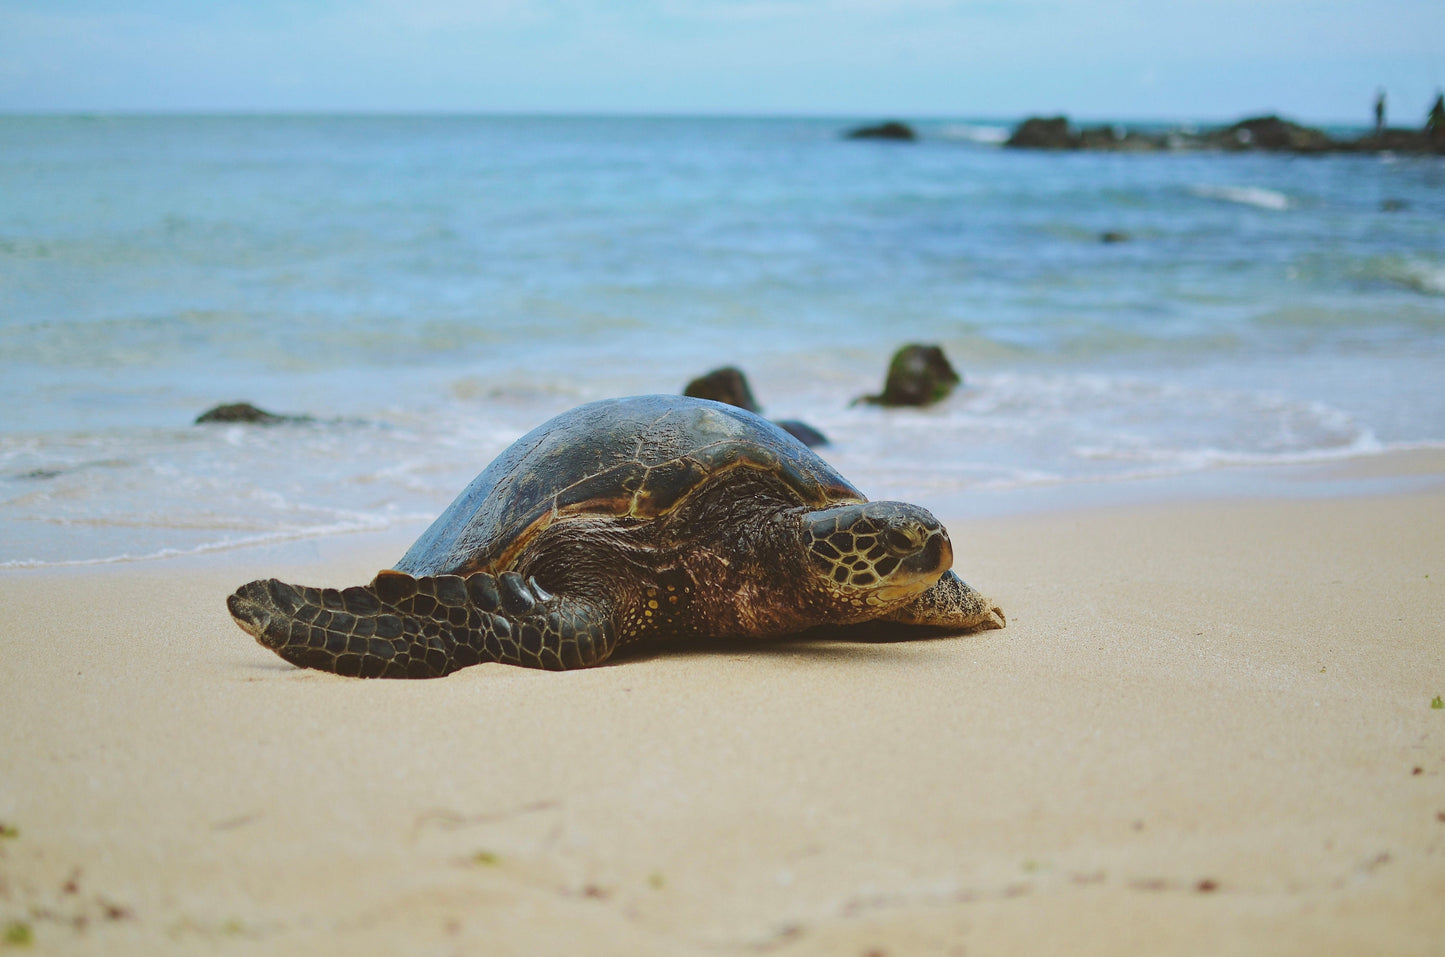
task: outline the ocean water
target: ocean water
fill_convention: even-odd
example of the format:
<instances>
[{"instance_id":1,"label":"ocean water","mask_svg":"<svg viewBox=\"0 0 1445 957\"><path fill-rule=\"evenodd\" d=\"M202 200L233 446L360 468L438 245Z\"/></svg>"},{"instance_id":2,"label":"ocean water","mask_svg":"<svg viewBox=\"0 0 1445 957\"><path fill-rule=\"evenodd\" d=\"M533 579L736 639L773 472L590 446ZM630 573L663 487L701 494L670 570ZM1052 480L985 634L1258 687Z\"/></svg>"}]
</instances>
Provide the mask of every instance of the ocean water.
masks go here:
<instances>
[{"instance_id":1,"label":"ocean water","mask_svg":"<svg viewBox=\"0 0 1445 957\"><path fill-rule=\"evenodd\" d=\"M844 141L841 120L545 117L3 117L0 129L0 567L118 561L426 524L504 445L557 411L606 395L680 391L689 378L726 363L743 367L768 415L806 420L833 439L824 454L871 496L929 501L984 490L1121 487L1137 480L1445 445L1445 160L1415 157L1022 153L999 148L1007 123L922 122L917 145ZM932 409L887 411L851 403L880 387L890 351L909 340L942 344L966 385ZM191 424L205 408L238 399L314 421L273 427Z\"/></svg>"}]
</instances>

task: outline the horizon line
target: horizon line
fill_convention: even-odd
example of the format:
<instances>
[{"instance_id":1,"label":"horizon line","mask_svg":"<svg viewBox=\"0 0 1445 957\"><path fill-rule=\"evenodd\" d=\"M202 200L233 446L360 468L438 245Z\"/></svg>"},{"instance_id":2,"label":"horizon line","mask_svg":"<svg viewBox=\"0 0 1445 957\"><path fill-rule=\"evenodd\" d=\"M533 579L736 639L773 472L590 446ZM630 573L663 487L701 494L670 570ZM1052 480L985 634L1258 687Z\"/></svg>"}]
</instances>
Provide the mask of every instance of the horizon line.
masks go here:
<instances>
[{"instance_id":1,"label":"horizon line","mask_svg":"<svg viewBox=\"0 0 1445 957\"><path fill-rule=\"evenodd\" d=\"M598 119L832 121L858 123L893 121L925 123L964 122L997 125L1017 125L1028 119L1064 116L1074 125L1224 126L1270 115L1303 125L1357 128L1372 128L1372 123L1362 120L1304 118L1276 110L1247 110L1226 116L1167 117L1138 115L1073 114L1067 111L1049 110L999 114L819 111L668 110L509 108L464 109L415 107L403 108L344 107L278 108L271 107L143 108L29 108L0 106L0 118L257 118L523 118ZM1414 129L1397 123L1390 127Z\"/></svg>"}]
</instances>

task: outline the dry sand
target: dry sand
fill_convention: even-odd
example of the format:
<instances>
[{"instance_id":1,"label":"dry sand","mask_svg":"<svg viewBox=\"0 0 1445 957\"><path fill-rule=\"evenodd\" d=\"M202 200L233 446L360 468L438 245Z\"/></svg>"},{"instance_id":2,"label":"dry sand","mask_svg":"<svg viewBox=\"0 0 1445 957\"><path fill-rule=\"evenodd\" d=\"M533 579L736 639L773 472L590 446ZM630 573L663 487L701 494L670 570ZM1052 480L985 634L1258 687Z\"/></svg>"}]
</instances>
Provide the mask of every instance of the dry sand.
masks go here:
<instances>
[{"instance_id":1,"label":"dry sand","mask_svg":"<svg viewBox=\"0 0 1445 957\"><path fill-rule=\"evenodd\" d=\"M222 599L240 581L273 573L314 584L351 585L392 561L406 542L354 539L280 566L266 551L117 567L0 573L0 923L8 940L42 953L601 954L1422 954L1445 952L1445 710L1430 705L1445 689L1445 460L1417 454L1391 466L1423 487L1365 496L1158 504L951 522L962 572L1010 613L1008 630L973 637L887 644L833 642L692 649L564 675L486 664L434 682L365 682L293 669L251 641L229 621Z\"/></svg>"}]
</instances>

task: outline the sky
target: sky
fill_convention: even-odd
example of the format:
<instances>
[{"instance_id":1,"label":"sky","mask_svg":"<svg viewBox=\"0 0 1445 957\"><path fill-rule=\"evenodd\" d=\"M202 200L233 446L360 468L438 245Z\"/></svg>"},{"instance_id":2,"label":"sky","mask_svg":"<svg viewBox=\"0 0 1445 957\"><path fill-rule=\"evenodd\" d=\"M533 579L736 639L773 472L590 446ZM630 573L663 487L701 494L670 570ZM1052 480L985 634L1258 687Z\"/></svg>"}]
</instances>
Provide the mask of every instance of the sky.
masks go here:
<instances>
[{"instance_id":1,"label":"sky","mask_svg":"<svg viewBox=\"0 0 1445 957\"><path fill-rule=\"evenodd\" d=\"M1376 92L1385 90L1392 123L1418 126L1445 80L1445 0L710 0L124 0L0 0L0 111L547 112L1006 118L1063 112L1077 119L1231 120L1272 111L1305 122L1372 122Z\"/></svg>"}]
</instances>

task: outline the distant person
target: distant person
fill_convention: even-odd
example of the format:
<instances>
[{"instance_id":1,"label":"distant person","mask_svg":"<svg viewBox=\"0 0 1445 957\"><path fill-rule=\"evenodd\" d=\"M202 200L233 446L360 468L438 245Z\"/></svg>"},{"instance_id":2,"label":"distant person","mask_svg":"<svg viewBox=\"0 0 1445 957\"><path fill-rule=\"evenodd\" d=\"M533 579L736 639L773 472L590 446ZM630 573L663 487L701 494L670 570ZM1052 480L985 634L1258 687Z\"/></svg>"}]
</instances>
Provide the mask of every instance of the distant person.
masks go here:
<instances>
[{"instance_id":1,"label":"distant person","mask_svg":"<svg viewBox=\"0 0 1445 957\"><path fill-rule=\"evenodd\" d=\"M1379 137L1384 133L1386 118L1386 94L1384 90L1380 89L1377 94L1374 107L1375 121L1375 137Z\"/></svg>"}]
</instances>

